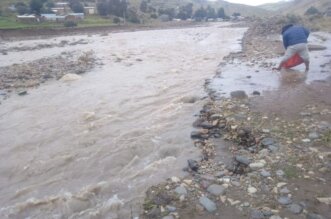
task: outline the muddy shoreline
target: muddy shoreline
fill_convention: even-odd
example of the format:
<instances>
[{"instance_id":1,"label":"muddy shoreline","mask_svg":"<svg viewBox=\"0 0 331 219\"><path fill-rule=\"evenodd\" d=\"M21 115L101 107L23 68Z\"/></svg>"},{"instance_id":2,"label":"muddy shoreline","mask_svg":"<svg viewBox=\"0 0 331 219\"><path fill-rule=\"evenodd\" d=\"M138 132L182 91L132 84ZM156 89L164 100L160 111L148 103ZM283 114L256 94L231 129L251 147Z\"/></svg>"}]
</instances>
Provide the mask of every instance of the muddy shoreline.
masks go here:
<instances>
[{"instance_id":1,"label":"muddy shoreline","mask_svg":"<svg viewBox=\"0 0 331 219\"><path fill-rule=\"evenodd\" d=\"M174 28L174 29L181 28L197 26L201 25L201 23L195 22L167 22L167 23L144 25L125 25L109 26L91 27L71 28L41 29L0 29L0 39L5 41L12 40L19 40L32 38L35 39L35 37L42 38L67 35L95 34L113 33L124 32L131 32L145 30L171 29Z\"/></svg>"},{"instance_id":2,"label":"muddy shoreline","mask_svg":"<svg viewBox=\"0 0 331 219\"><path fill-rule=\"evenodd\" d=\"M329 72L328 78L307 84L301 78L303 74L299 72L283 71L279 89L268 91L255 91L249 94L240 90L233 92L227 97L214 90L210 85L213 80L206 80L205 87L210 99L200 112L199 117L193 125L198 129L191 134L195 146L201 149L202 155L200 160L188 160L188 167L184 170L190 173L188 177L181 179L173 177L163 184L150 188L145 199L143 218L215 218L222 217L232 219L246 218L255 219L277 219L288 218L329 219L331 191L327 184L331 179L331 159L330 155L331 137L331 100L329 96L331 89L331 62L321 65L318 70L324 73ZM268 33L276 33L281 25L272 22L264 25L252 24L243 39L242 52L231 54L224 58L220 68L216 73L215 78L222 78L224 67L230 65L234 67L244 65L258 69L257 72L273 68L277 63L270 61L278 57L283 52L281 41L270 37ZM247 79L253 77L247 72Z\"/></svg>"}]
</instances>

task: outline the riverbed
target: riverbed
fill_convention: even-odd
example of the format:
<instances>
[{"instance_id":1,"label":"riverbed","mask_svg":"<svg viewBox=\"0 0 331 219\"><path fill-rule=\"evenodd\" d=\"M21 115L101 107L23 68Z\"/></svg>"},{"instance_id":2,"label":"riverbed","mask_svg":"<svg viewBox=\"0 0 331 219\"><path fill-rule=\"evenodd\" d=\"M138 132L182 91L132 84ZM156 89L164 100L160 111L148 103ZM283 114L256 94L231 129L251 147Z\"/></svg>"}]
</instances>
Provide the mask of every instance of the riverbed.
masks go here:
<instances>
[{"instance_id":1,"label":"riverbed","mask_svg":"<svg viewBox=\"0 0 331 219\"><path fill-rule=\"evenodd\" d=\"M31 62L46 57L55 57L61 54L76 54L93 51L101 64L83 75L80 79L68 82L55 80L28 91L28 95L22 96L12 95L0 105L0 154L2 158L0 162L0 218L107 218L133 218L139 216L144 193L148 187L162 181L167 178L184 174L182 170L187 164L187 159L200 157L199 150L193 146L190 136L193 121L204 103L205 94L203 87L204 81L214 76L218 66L224 56L241 50L241 40L247 28L230 28L225 22L192 28L157 30L117 33L67 36L43 39L5 42L1 45L9 51L6 55L0 54L1 66ZM58 46L64 41L69 42L64 46Z\"/></svg>"}]
</instances>

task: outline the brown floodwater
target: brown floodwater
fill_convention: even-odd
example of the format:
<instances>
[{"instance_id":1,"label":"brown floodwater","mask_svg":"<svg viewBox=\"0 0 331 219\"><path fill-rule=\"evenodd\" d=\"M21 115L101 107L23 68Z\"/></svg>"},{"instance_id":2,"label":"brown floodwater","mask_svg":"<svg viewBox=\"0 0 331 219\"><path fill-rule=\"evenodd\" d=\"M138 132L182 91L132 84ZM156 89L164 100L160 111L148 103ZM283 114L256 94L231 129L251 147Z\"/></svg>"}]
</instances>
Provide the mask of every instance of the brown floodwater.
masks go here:
<instances>
[{"instance_id":1,"label":"brown floodwater","mask_svg":"<svg viewBox=\"0 0 331 219\"><path fill-rule=\"evenodd\" d=\"M199 152L190 139L191 125L204 102L201 98L205 96L203 86L204 80L213 76L223 57L241 49L240 43L246 28L229 28L224 24L214 24L209 26L192 28L144 31L86 36L69 36L45 39L2 42L1 46L9 50L8 55L0 55L0 66L6 66L18 63L30 62L42 58L56 56L64 52L80 53L93 50L103 64L83 75L80 79L69 82L57 81L49 82L36 89L29 90L27 95L23 97L14 95L1 103L0 109L0 218L126 218L139 216L145 190L150 186L172 176L181 175L188 158L195 158L199 156ZM12 47L33 47L41 44L61 42L63 40L73 42L79 40L86 40L87 44L22 51L10 51ZM190 99L198 99L193 105Z\"/></svg>"}]
</instances>

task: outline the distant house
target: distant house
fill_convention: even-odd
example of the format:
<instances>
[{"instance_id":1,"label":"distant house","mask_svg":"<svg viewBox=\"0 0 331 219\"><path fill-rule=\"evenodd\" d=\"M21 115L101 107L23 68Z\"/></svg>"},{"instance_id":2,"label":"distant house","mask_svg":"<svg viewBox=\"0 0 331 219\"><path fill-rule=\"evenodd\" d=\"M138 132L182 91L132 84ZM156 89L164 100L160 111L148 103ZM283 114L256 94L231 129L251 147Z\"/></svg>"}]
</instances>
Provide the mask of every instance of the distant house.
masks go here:
<instances>
[{"instance_id":1,"label":"distant house","mask_svg":"<svg viewBox=\"0 0 331 219\"><path fill-rule=\"evenodd\" d=\"M51 8L51 11L58 15L65 14L66 10L65 8Z\"/></svg>"},{"instance_id":2,"label":"distant house","mask_svg":"<svg viewBox=\"0 0 331 219\"><path fill-rule=\"evenodd\" d=\"M17 15L16 17L16 21L24 23L36 23L40 21L40 19L35 15Z\"/></svg>"},{"instance_id":3,"label":"distant house","mask_svg":"<svg viewBox=\"0 0 331 219\"><path fill-rule=\"evenodd\" d=\"M92 15L96 14L96 8L94 7L84 7L84 13L87 15Z\"/></svg>"},{"instance_id":4,"label":"distant house","mask_svg":"<svg viewBox=\"0 0 331 219\"><path fill-rule=\"evenodd\" d=\"M79 21L84 19L85 18L84 13L69 13L69 14L65 16L65 20L68 21Z\"/></svg>"},{"instance_id":5,"label":"distant house","mask_svg":"<svg viewBox=\"0 0 331 219\"><path fill-rule=\"evenodd\" d=\"M65 20L65 16L54 14L41 14L41 19L42 21L55 22L64 22Z\"/></svg>"}]
</instances>

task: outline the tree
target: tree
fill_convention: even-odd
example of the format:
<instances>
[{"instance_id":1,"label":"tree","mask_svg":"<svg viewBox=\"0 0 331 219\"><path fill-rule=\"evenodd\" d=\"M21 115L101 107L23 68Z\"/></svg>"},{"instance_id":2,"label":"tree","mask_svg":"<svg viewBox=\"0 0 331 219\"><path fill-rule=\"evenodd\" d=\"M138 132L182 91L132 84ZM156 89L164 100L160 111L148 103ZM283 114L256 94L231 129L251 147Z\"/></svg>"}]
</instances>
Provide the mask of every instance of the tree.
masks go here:
<instances>
[{"instance_id":1,"label":"tree","mask_svg":"<svg viewBox=\"0 0 331 219\"><path fill-rule=\"evenodd\" d=\"M47 8L54 8L55 6L54 2L50 0L51 1L47 1L45 5Z\"/></svg>"},{"instance_id":2,"label":"tree","mask_svg":"<svg viewBox=\"0 0 331 219\"><path fill-rule=\"evenodd\" d=\"M84 7L82 3L78 0L69 0L69 5L72 11L76 13L84 13Z\"/></svg>"},{"instance_id":3,"label":"tree","mask_svg":"<svg viewBox=\"0 0 331 219\"><path fill-rule=\"evenodd\" d=\"M15 4L15 7L19 15L23 15L24 14L29 13L29 9L27 5L26 4L22 2L19 2Z\"/></svg>"},{"instance_id":4,"label":"tree","mask_svg":"<svg viewBox=\"0 0 331 219\"><path fill-rule=\"evenodd\" d=\"M222 19L226 18L226 14L225 13L224 8L220 7L217 12L217 16L218 18L222 18Z\"/></svg>"},{"instance_id":5,"label":"tree","mask_svg":"<svg viewBox=\"0 0 331 219\"><path fill-rule=\"evenodd\" d=\"M216 14L215 9L208 5L207 10L206 8L207 15L208 20L209 18L214 19L216 18Z\"/></svg>"},{"instance_id":6,"label":"tree","mask_svg":"<svg viewBox=\"0 0 331 219\"><path fill-rule=\"evenodd\" d=\"M207 13L205 9L201 6L198 10L195 11L194 16L193 16L195 20L200 21L201 21L205 18Z\"/></svg>"},{"instance_id":7,"label":"tree","mask_svg":"<svg viewBox=\"0 0 331 219\"><path fill-rule=\"evenodd\" d=\"M234 12L232 15L232 16L237 17L241 16L241 14L237 12Z\"/></svg>"},{"instance_id":8,"label":"tree","mask_svg":"<svg viewBox=\"0 0 331 219\"><path fill-rule=\"evenodd\" d=\"M43 1L41 0L31 0L30 3L30 8L31 12L36 14L40 14L41 10L43 6Z\"/></svg>"},{"instance_id":9,"label":"tree","mask_svg":"<svg viewBox=\"0 0 331 219\"><path fill-rule=\"evenodd\" d=\"M102 1L97 4L97 8L98 12L101 16L105 16L109 15L109 5L108 1L104 0Z\"/></svg>"},{"instance_id":10,"label":"tree","mask_svg":"<svg viewBox=\"0 0 331 219\"><path fill-rule=\"evenodd\" d=\"M140 5L140 11L143 11L141 12L146 13L148 8L148 6L147 2L143 0Z\"/></svg>"},{"instance_id":11,"label":"tree","mask_svg":"<svg viewBox=\"0 0 331 219\"><path fill-rule=\"evenodd\" d=\"M193 9L193 4L191 3L186 4L185 6L181 6L179 9L179 13L177 14L177 18L184 20L185 20L192 17Z\"/></svg>"},{"instance_id":12,"label":"tree","mask_svg":"<svg viewBox=\"0 0 331 219\"><path fill-rule=\"evenodd\" d=\"M167 8L165 9L159 9L158 11L159 15L166 15L170 18L168 19L171 20L175 17L175 9L173 8Z\"/></svg>"},{"instance_id":13,"label":"tree","mask_svg":"<svg viewBox=\"0 0 331 219\"><path fill-rule=\"evenodd\" d=\"M313 6L312 6L308 9L307 10L305 13L305 15L315 15L320 14L320 11L316 8Z\"/></svg>"}]
</instances>

